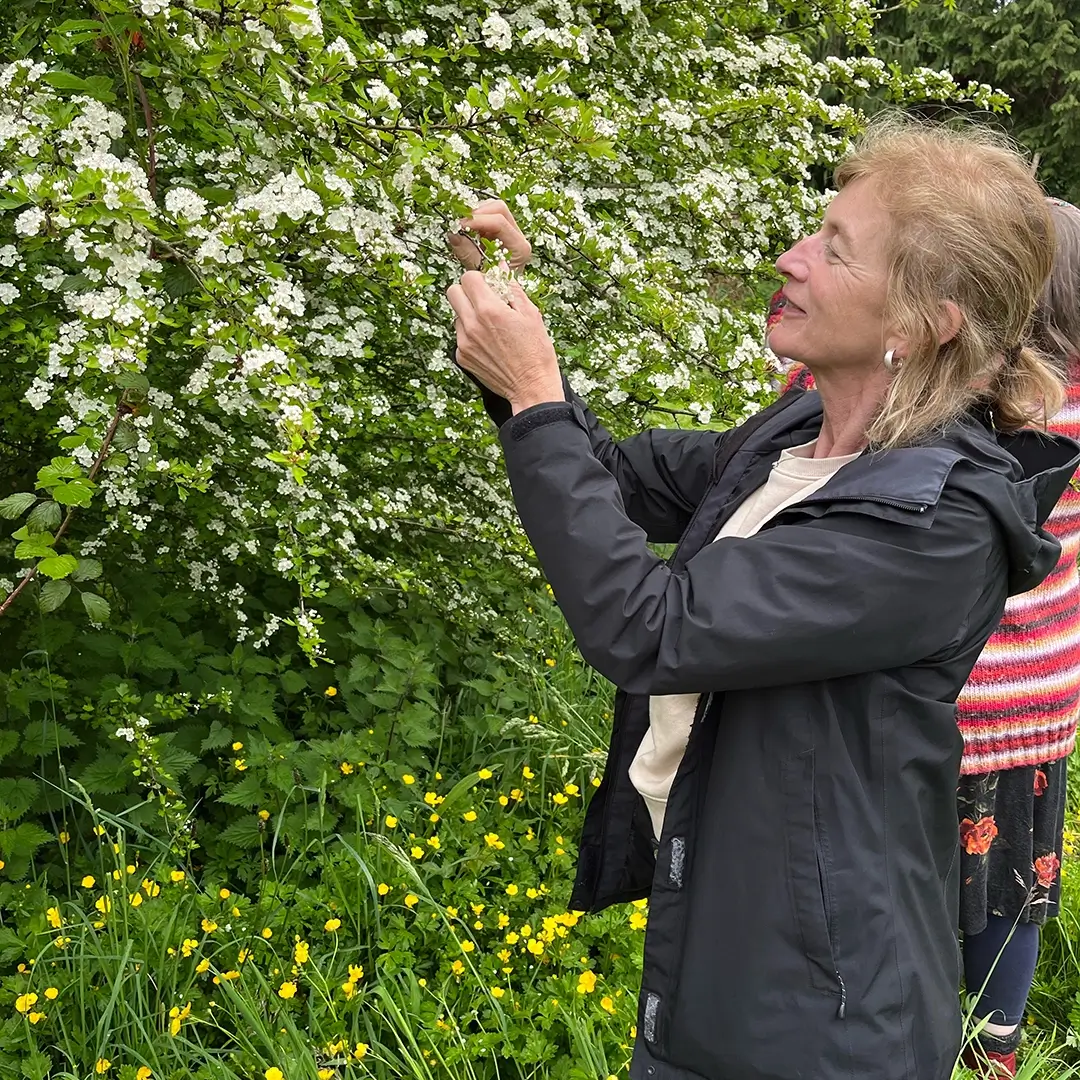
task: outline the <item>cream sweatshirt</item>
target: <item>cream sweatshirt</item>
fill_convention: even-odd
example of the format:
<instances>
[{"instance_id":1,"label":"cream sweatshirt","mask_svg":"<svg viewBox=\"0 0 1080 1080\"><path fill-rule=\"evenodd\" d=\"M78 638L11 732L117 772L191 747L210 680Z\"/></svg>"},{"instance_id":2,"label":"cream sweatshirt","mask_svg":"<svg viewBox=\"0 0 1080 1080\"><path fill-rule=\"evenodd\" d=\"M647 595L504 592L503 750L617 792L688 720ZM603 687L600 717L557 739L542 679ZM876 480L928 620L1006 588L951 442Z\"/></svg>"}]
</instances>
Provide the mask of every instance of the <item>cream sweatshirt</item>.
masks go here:
<instances>
[{"instance_id":1,"label":"cream sweatshirt","mask_svg":"<svg viewBox=\"0 0 1080 1080\"><path fill-rule=\"evenodd\" d=\"M650 697L650 726L638 749L629 771L631 781L644 799L650 814L656 838L660 837L670 788L685 751L700 694L677 694ZM746 498L723 526L714 540L730 537L750 538L774 516L787 507L804 499L824 485L841 467L857 458L859 454L813 459L816 440L784 451L774 465L768 481Z\"/></svg>"}]
</instances>

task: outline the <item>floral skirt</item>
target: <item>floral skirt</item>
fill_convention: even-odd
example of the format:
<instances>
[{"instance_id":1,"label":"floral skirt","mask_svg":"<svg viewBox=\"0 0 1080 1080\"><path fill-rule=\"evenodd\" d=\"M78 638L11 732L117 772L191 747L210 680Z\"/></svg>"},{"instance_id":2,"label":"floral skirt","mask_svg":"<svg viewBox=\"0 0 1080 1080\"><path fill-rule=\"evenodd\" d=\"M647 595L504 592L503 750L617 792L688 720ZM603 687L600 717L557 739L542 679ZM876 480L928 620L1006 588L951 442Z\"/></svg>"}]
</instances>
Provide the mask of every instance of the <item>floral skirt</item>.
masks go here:
<instances>
[{"instance_id":1,"label":"floral skirt","mask_svg":"<svg viewBox=\"0 0 1080 1080\"><path fill-rule=\"evenodd\" d=\"M1039 766L1021 767L983 774L961 776L957 796L961 849L960 931L975 935L985 929L989 914L1040 924L1059 913L1059 878L1066 799L1067 758Z\"/></svg>"}]
</instances>

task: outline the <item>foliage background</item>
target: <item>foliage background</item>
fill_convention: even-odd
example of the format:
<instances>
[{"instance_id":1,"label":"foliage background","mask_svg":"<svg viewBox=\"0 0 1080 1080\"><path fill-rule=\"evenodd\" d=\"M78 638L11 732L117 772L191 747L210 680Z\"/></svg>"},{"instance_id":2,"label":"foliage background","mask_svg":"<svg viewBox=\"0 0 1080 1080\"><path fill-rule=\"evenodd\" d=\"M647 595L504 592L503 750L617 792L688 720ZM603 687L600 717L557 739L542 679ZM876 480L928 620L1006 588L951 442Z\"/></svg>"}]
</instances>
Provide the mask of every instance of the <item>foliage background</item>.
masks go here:
<instances>
[{"instance_id":1,"label":"foliage background","mask_svg":"<svg viewBox=\"0 0 1080 1080\"><path fill-rule=\"evenodd\" d=\"M586 1078L624 1075L632 1045L643 909L633 906L584 921L565 909L582 806L600 772L610 713L610 690L581 667L514 523L495 444L472 391L450 363L445 231L482 196L506 198L538 250L526 284L545 311L571 379L619 434L648 422L730 424L768 399L774 383L758 330L774 255L816 217L825 196L814 179L862 122L844 99L1002 107L1002 94L931 70L891 67L868 55L874 15L860 0L743 2L721 12L699 3L537 1L503 13L484 4L286 0L10 0L0 13L0 500L10 534L0 544L0 1075L48 1078L429 1076ZM812 57L806 28L833 35L839 56Z\"/></svg>"}]
</instances>

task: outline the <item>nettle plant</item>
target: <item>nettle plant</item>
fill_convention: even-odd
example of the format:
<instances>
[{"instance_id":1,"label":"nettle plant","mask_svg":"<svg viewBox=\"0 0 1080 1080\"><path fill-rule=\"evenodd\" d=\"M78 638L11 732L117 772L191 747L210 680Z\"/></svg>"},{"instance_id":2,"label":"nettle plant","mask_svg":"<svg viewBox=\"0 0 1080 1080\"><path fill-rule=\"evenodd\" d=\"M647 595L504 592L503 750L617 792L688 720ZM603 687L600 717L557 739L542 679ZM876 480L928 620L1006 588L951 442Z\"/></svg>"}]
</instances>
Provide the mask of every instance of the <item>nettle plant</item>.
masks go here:
<instances>
[{"instance_id":1,"label":"nettle plant","mask_svg":"<svg viewBox=\"0 0 1080 1080\"><path fill-rule=\"evenodd\" d=\"M126 566L147 563L176 589L200 594L241 640L261 646L286 623L314 663L321 653L320 600L330 588L433 596L453 619L491 621L497 594L534 574L501 474L498 449L473 389L450 362L451 317L442 293L457 274L443 236L480 197L504 197L536 245L525 283L544 310L571 380L619 432L652 421L730 424L767 397L771 380L758 326L773 254L821 211L811 169L836 157L861 121L855 110L827 102L869 92L890 101L967 99L995 109L1005 102L987 86L958 87L946 73L891 69L875 59L811 61L797 34L828 24L851 40L869 41L873 15L863 0L748 0L740 4L535 1L499 11L482 3L310 0L7 0L0 22L0 100L0 398L7 460L0 511L16 531L0 549L0 613L82 604L93 623L106 623ZM251 603L251 581L288 581L290 602L278 611Z\"/></svg>"}]
</instances>

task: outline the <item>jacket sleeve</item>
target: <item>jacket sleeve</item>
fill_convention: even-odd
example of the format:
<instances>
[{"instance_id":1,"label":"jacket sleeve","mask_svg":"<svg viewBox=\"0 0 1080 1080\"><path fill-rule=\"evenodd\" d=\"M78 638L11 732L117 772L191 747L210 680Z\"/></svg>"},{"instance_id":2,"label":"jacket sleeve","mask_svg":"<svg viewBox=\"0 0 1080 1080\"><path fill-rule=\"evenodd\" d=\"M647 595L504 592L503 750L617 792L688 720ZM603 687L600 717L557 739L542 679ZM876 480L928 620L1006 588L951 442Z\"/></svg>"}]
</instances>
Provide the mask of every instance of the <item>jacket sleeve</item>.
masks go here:
<instances>
[{"instance_id":1,"label":"jacket sleeve","mask_svg":"<svg viewBox=\"0 0 1080 1080\"><path fill-rule=\"evenodd\" d=\"M541 405L520 414L500 432L519 515L585 659L621 689L642 695L734 690L845 676L913 664L957 643L991 573L1004 579L1003 555L985 511L972 496L946 484L931 525L907 525L843 510L770 527L752 538L725 538L707 546L676 573L648 550L642 530L626 517L615 481L594 455L589 436L568 405Z\"/></svg>"},{"instance_id":2,"label":"jacket sleeve","mask_svg":"<svg viewBox=\"0 0 1080 1080\"><path fill-rule=\"evenodd\" d=\"M593 456L616 480L627 518L645 531L648 541L656 543L675 543L680 539L706 490L719 447L726 433L705 430L651 429L619 442L613 439L587 405L563 378L564 392L581 428L586 430ZM501 430L512 416L510 403L473 379L480 389L484 405L491 419Z\"/></svg>"}]
</instances>

